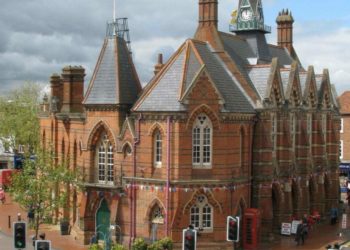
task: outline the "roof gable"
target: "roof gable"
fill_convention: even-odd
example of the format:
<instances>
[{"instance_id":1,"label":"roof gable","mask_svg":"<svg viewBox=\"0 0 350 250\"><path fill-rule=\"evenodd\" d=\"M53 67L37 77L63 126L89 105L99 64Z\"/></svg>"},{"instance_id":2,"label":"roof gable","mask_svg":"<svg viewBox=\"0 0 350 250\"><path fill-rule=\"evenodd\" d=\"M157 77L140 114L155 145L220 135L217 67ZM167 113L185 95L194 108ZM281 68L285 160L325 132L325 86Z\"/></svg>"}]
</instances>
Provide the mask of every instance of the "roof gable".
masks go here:
<instances>
[{"instance_id":1,"label":"roof gable","mask_svg":"<svg viewBox=\"0 0 350 250\"><path fill-rule=\"evenodd\" d=\"M317 96L318 96L317 92L316 75L315 75L313 66L309 66L306 79L305 88L303 92L303 101L310 107L316 107L318 103L318 99Z\"/></svg>"},{"instance_id":2,"label":"roof gable","mask_svg":"<svg viewBox=\"0 0 350 250\"><path fill-rule=\"evenodd\" d=\"M299 76L299 71L298 62L294 61L291 68L289 76L288 83L287 87L285 91L285 97L288 102L294 106L298 106L302 98L302 93Z\"/></svg>"},{"instance_id":3,"label":"roof gable","mask_svg":"<svg viewBox=\"0 0 350 250\"><path fill-rule=\"evenodd\" d=\"M265 96L269 101L274 103L276 105L281 105L284 103L285 99L282 81L280 70L277 57L272 60L271 69L271 71L269 76L268 83Z\"/></svg>"}]
</instances>

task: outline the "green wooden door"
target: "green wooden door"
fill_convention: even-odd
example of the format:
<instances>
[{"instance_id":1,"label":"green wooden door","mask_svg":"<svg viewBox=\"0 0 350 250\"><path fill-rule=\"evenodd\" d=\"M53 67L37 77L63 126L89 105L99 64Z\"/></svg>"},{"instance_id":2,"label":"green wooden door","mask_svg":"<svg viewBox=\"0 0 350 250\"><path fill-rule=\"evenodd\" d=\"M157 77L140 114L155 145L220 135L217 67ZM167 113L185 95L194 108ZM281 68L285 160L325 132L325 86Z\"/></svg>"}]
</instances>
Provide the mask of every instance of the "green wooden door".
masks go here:
<instances>
[{"instance_id":1,"label":"green wooden door","mask_svg":"<svg viewBox=\"0 0 350 250\"><path fill-rule=\"evenodd\" d=\"M110 211L107 204L106 200L104 199L101 203L96 215L96 230L97 240L102 240L109 239L110 218Z\"/></svg>"}]
</instances>

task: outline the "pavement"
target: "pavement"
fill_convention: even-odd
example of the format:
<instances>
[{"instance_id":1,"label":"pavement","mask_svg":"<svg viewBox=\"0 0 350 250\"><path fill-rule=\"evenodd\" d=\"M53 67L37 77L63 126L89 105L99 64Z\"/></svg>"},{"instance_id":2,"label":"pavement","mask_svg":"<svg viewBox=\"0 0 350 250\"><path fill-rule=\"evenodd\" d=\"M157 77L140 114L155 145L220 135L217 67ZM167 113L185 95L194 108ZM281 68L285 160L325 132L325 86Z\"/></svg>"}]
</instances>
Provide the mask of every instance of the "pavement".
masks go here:
<instances>
[{"instance_id":1,"label":"pavement","mask_svg":"<svg viewBox=\"0 0 350 250\"><path fill-rule=\"evenodd\" d=\"M304 245L297 246L293 236L277 236L274 243L265 244L261 244L259 250L325 250L327 245L337 243L341 243L350 240L350 208L347 212L347 230L342 229L342 219L335 225L329 225L329 223L323 222L325 223L315 225L313 229L309 233ZM0 250L13 250L12 229L12 224L17 218L17 213L21 213L22 220L26 221L27 212L20 208L18 204L12 202L8 194L6 194L6 204L0 204ZM44 225L46 224L40 226L40 232L45 232L47 240L51 240L53 249L58 250L87 250L88 246L79 245L70 235L61 236L58 225ZM31 230L27 233L28 245L26 249L33 249L30 240L32 234L33 236L35 231ZM9 227L9 217L10 219L10 227Z\"/></svg>"},{"instance_id":2,"label":"pavement","mask_svg":"<svg viewBox=\"0 0 350 250\"><path fill-rule=\"evenodd\" d=\"M21 217L23 221L27 221L26 216L27 216L27 212L20 208L18 204L12 202L10 196L6 193L6 200L5 204L0 204L0 250L13 250L13 222L17 221L17 214L21 212ZM84 246L76 242L71 236L67 235L60 235L59 225L48 225L44 224L40 226L39 234L41 232L45 232L46 236L46 240L51 240L52 249L59 250L87 250L89 246ZM29 230L27 233L27 249L33 249L31 240L31 236L35 234L33 230ZM10 226L9 223L9 218L10 220Z\"/></svg>"}]
</instances>

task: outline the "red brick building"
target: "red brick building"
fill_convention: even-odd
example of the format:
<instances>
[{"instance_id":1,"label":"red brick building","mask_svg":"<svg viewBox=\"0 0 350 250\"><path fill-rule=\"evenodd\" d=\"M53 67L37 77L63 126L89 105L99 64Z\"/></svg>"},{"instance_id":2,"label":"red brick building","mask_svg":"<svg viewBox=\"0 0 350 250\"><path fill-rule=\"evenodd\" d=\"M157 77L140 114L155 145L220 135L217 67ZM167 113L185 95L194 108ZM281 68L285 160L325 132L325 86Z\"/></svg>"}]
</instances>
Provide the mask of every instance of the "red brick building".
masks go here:
<instances>
[{"instance_id":1,"label":"red brick building","mask_svg":"<svg viewBox=\"0 0 350 250\"><path fill-rule=\"evenodd\" d=\"M71 201L64 211L64 216L70 218L74 235L86 244L96 231L100 240L108 233L110 224L117 225L120 241L127 245L137 236L152 240L170 236L177 244L181 242L182 230L191 224L202 231L198 243L200 249L232 248L232 244L226 243L226 216L231 215L242 216L245 209L251 207L259 208L262 215L262 235L266 238L292 217L317 211L324 215L331 205L338 202L338 179L340 118L336 98L326 69L321 75L315 74L313 68L304 69L293 47L293 16L284 10L278 17L278 46L266 43L265 34L271 30L265 25L261 0L241 0L231 26L233 34L218 32L218 0L199 0L199 23L194 38L186 40L164 65L161 58L155 68L155 77L142 89L125 40L115 30L116 22L110 24L92 79L84 96L84 69L80 67L65 67L61 75L51 75L51 107L41 114L41 129L43 144L51 143L60 161L68 159L71 167L81 170L84 180L84 192L78 194L76 190L70 190Z\"/></svg>"},{"instance_id":2,"label":"red brick building","mask_svg":"<svg viewBox=\"0 0 350 250\"><path fill-rule=\"evenodd\" d=\"M341 120L340 137L340 156L341 168L347 172L349 172L350 166L350 91L346 91L340 96L338 100L340 105Z\"/></svg>"}]
</instances>

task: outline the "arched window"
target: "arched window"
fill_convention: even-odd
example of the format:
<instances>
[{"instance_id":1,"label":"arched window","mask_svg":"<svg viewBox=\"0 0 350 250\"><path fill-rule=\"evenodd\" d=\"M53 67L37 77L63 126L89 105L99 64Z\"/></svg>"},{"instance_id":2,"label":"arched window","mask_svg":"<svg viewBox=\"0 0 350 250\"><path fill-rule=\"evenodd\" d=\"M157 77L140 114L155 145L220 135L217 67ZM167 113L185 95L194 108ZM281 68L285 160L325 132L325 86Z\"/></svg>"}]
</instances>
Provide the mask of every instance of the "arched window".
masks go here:
<instances>
[{"instance_id":1,"label":"arched window","mask_svg":"<svg viewBox=\"0 0 350 250\"><path fill-rule=\"evenodd\" d=\"M296 140L296 117L294 113L293 112L290 116L290 133L291 137L292 147L293 152L295 152Z\"/></svg>"},{"instance_id":2,"label":"arched window","mask_svg":"<svg viewBox=\"0 0 350 250\"><path fill-rule=\"evenodd\" d=\"M114 180L114 162L113 147L106 134L104 134L101 138L98 144L97 149L97 167L98 169L97 182L105 184L113 184Z\"/></svg>"},{"instance_id":3,"label":"arched window","mask_svg":"<svg viewBox=\"0 0 350 250\"><path fill-rule=\"evenodd\" d=\"M153 145L154 151L153 149L154 155L154 166L159 167L161 167L162 163L162 136L159 130L156 130L153 137Z\"/></svg>"},{"instance_id":4,"label":"arched window","mask_svg":"<svg viewBox=\"0 0 350 250\"><path fill-rule=\"evenodd\" d=\"M199 167L211 167L212 143L212 125L210 119L204 114L200 114L195 121L194 126L192 132L192 153L193 165Z\"/></svg>"},{"instance_id":5,"label":"arched window","mask_svg":"<svg viewBox=\"0 0 350 250\"><path fill-rule=\"evenodd\" d=\"M201 229L205 230L209 230L213 228L213 209L212 207L208 202L207 196L201 195L199 196L198 196L195 204L191 207L190 212L190 224L194 226L197 229L201 228Z\"/></svg>"},{"instance_id":6,"label":"arched window","mask_svg":"<svg viewBox=\"0 0 350 250\"><path fill-rule=\"evenodd\" d=\"M325 143L327 143L327 114L322 114L322 135L323 133Z\"/></svg>"},{"instance_id":7,"label":"arched window","mask_svg":"<svg viewBox=\"0 0 350 250\"><path fill-rule=\"evenodd\" d=\"M123 153L124 157L125 158L132 155L132 150L130 145L128 144L127 143L124 147Z\"/></svg>"},{"instance_id":8,"label":"arched window","mask_svg":"<svg viewBox=\"0 0 350 250\"><path fill-rule=\"evenodd\" d=\"M309 114L307 114L307 133L308 137L309 149L311 153L312 151L312 132L313 134L312 125L312 119L313 117L311 113Z\"/></svg>"},{"instance_id":9,"label":"arched window","mask_svg":"<svg viewBox=\"0 0 350 250\"><path fill-rule=\"evenodd\" d=\"M272 114L271 119L271 133L272 149L274 159L276 157L277 141L277 116L276 114Z\"/></svg>"}]
</instances>

